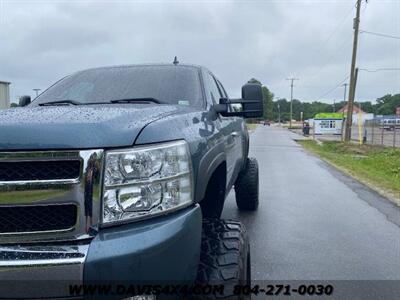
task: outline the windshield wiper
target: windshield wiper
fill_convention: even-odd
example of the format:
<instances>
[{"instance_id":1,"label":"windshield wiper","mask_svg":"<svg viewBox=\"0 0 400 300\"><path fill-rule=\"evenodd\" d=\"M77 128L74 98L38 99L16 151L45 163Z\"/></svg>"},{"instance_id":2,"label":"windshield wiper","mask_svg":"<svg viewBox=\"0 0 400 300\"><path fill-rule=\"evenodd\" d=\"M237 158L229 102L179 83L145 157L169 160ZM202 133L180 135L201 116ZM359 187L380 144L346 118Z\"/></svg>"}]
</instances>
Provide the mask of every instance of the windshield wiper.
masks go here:
<instances>
[{"instance_id":1,"label":"windshield wiper","mask_svg":"<svg viewBox=\"0 0 400 300\"><path fill-rule=\"evenodd\" d=\"M151 97L147 97L145 98L134 98L124 99L112 100L109 102L114 103L126 103L143 102L150 102L160 104L164 103L159 100Z\"/></svg>"},{"instance_id":2,"label":"windshield wiper","mask_svg":"<svg viewBox=\"0 0 400 300\"><path fill-rule=\"evenodd\" d=\"M160 104L164 103L159 100L154 98L149 97L147 98L130 98L124 99L112 100L108 102L101 102L85 103L73 100L65 100L51 101L38 104L40 106L64 105L84 105L97 104L118 103L123 103L146 102L150 102Z\"/></svg>"},{"instance_id":3,"label":"windshield wiper","mask_svg":"<svg viewBox=\"0 0 400 300\"><path fill-rule=\"evenodd\" d=\"M60 100L58 101L53 101L41 103L37 104L40 106L44 106L61 105L79 105L83 104L83 103L73 100Z\"/></svg>"}]
</instances>

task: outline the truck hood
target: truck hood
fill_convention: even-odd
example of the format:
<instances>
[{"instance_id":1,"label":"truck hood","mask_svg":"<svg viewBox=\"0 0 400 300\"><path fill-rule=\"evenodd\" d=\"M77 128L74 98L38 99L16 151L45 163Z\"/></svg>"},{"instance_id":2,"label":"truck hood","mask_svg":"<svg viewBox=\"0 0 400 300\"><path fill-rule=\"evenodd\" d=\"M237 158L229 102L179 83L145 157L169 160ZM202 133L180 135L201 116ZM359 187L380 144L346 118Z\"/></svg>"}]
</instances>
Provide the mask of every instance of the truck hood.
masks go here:
<instances>
[{"instance_id":1,"label":"truck hood","mask_svg":"<svg viewBox=\"0 0 400 300\"><path fill-rule=\"evenodd\" d=\"M111 104L109 105L65 106L29 107L0 110L0 151L15 150L60 149L87 149L131 146L144 126L156 120L185 109L182 107L170 105L136 104Z\"/></svg>"}]
</instances>

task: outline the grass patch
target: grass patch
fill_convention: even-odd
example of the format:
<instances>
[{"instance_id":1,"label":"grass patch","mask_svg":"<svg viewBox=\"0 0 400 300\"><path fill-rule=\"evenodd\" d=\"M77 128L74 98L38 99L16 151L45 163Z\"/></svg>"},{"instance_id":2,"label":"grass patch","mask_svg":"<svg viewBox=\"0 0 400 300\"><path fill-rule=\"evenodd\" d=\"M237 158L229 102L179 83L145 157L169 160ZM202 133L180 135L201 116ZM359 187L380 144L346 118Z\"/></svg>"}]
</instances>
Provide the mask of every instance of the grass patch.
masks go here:
<instances>
[{"instance_id":1,"label":"grass patch","mask_svg":"<svg viewBox=\"0 0 400 300\"><path fill-rule=\"evenodd\" d=\"M246 123L247 129L250 130L251 130L251 131L256 129L257 125L256 123Z\"/></svg>"},{"instance_id":2,"label":"grass patch","mask_svg":"<svg viewBox=\"0 0 400 300\"><path fill-rule=\"evenodd\" d=\"M365 145L347 144L339 142L329 141L318 144L314 141L309 140L297 141L305 148L350 174L354 177L367 184L379 191L387 192L396 198L399 205L400 193L400 149L379 147L377 146Z\"/></svg>"}]
</instances>

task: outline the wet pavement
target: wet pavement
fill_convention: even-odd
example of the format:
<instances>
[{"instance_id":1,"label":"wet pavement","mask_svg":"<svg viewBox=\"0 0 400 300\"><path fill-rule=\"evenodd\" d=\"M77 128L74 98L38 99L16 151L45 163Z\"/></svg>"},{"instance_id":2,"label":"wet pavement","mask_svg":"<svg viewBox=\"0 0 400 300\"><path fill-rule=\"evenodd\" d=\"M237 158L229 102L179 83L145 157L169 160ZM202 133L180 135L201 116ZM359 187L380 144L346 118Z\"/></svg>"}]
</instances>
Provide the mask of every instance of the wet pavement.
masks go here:
<instances>
[{"instance_id":1,"label":"wet pavement","mask_svg":"<svg viewBox=\"0 0 400 300\"><path fill-rule=\"evenodd\" d=\"M260 173L260 206L258 211L242 213L237 210L233 192L228 196L223 213L223 218L239 219L245 224L251 240L252 278L260 280L400 280L400 209L370 189L336 170L306 151L293 140L302 137L282 128L259 126L251 136L250 156L258 158Z\"/></svg>"}]
</instances>

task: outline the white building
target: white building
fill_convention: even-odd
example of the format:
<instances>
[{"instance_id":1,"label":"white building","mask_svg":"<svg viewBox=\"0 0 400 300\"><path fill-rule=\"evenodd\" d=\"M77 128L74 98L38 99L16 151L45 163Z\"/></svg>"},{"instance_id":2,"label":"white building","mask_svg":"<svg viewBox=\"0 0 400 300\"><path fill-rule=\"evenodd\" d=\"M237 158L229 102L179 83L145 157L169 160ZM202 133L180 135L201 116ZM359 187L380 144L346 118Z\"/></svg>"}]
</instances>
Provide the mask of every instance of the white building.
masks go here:
<instances>
[{"instance_id":1,"label":"white building","mask_svg":"<svg viewBox=\"0 0 400 300\"><path fill-rule=\"evenodd\" d=\"M10 82L0 81L0 109L9 108L10 106L10 92L9 90Z\"/></svg>"},{"instance_id":2,"label":"white building","mask_svg":"<svg viewBox=\"0 0 400 300\"><path fill-rule=\"evenodd\" d=\"M358 123L364 124L366 120L371 120L374 118L374 114L372 113L367 113L355 105L353 107L352 121L353 125L358 125ZM342 113L344 117L347 117L347 110L348 112L347 103L345 106L338 111L338 113Z\"/></svg>"},{"instance_id":3,"label":"white building","mask_svg":"<svg viewBox=\"0 0 400 300\"><path fill-rule=\"evenodd\" d=\"M322 135L326 134L331 135L340 135L342 131L343 120L342 115L343 114L337 113L318 113L320 114L316 114L313 120L313 124L314 132L317 135Z\"/></svg>"}]
</instances>

